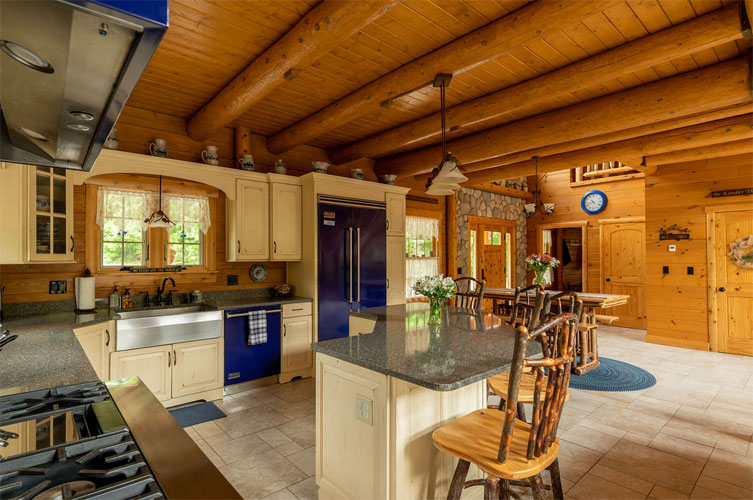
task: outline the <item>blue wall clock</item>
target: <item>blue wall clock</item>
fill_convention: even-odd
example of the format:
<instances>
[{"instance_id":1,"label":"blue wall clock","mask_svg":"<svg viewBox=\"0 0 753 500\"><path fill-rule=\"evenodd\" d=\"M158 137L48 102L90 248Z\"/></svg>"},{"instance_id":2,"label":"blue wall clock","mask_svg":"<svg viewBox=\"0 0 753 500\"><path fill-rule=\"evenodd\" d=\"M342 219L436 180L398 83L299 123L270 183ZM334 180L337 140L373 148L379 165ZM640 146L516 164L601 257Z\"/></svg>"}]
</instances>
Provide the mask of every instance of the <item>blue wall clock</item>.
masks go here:
<instances>
[{"instance_id":1,"label":"blue wall clock","mask_svg":"<svg viewBox=\"0 0 753 500\"><path fill-rule=\"evenodd\" d=\"M607 205L607 197L604 192L597 190L591 190L584 194L581 201L581 206L584 212L592 215L599 213L605 209Z\"/></svg>"}]
</instances>

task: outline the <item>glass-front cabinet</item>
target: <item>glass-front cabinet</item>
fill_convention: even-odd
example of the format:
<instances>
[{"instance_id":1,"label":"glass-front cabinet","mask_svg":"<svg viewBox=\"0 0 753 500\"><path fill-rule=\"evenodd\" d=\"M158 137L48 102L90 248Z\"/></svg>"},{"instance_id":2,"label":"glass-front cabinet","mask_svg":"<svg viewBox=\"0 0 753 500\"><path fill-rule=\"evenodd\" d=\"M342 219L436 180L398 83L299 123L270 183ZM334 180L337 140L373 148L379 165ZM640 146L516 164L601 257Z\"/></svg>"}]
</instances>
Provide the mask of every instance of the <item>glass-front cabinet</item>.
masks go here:
<instances>
[{"instance_id":1,"label":"glass-front cabinet","mask_svg":"<svg viewBox=\"0 0 753 500\"><path fill-rule=\"evenodd\" d=\"M73 209L73 188L66 169L36 166L29 169L30 198L28 227L29 233L29 261L57 262L74 260Z\"/></svg>"}]
</instances>

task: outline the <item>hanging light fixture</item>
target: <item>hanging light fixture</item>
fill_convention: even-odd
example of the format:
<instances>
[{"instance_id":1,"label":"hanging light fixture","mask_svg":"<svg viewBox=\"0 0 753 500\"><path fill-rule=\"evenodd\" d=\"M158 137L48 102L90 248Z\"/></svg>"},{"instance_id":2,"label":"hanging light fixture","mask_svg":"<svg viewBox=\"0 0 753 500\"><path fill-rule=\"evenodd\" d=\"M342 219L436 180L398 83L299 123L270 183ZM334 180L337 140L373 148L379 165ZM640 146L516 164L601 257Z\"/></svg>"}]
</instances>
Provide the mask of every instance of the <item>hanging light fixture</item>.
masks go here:
<instances>
[{"instance_id":1,"label":"hanging light fixture","mask_svg":"<svg viewBox=\"0 0 753 500\"><path fill-rule=\"evenodd\" d=\"M159 179L159 201L158 210L154 212L147 218L144 221L147 227L152 228L169 228L175 224L162 210L161 201L162 203L162 177L160 174Z\"/></svg>"},{"instance_id":2,"label":"hanging light fixture","mask_svg":"<svg viewBox=\"0 0 753 500\"><path fill-rule=\"evenodd\" d=\"M526 214L529 218L537 213L546 216L553 215L555 204L553 203L543 203L540 196L541 192L539 188L538 165L540 157L538 156L533 156L532 158L535 163L535 187L533 193L533 202L525 205Z\"/></svg>"},{"instance_id":3,"label":"hanging light fixture","mask_svg":"<svg viewBox=\"0 0 753 500\"><path fill-rule=\"evenodd\" d=\"M440 87L441 111L441 126L442 158L437 167L433 169L432 174L426 185L427 190L426 193L432 195L450 195L460 188L459 183L468 180L466 176L462 174L460 162L446 149L446 134L445 89L450 83L452 78L451 74L438 73L434 80L433 87Z\"/></svg>"}]
</instances>

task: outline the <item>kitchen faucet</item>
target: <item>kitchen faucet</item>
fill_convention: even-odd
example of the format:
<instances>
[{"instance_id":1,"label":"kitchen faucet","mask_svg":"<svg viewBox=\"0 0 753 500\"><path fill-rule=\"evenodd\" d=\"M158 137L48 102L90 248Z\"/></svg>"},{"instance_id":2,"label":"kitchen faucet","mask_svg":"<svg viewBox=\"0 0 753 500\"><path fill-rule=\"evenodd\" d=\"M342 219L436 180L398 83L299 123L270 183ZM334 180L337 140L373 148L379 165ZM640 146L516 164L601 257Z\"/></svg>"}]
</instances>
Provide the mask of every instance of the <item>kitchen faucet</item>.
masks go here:
<instances>
[{"instance_id":1,"label":"kitchen faucet","mask_svg":"<svg viewBox=\"0 0 753 500\"><path fill-rule=\"evenodd\" d=\"M162 295L165 291L166 287L166 282L169 280L174 288L176 286L175 282L173 278L168 276L169 277L164 278L161 287L158 286L157 290L157 294L156 301L157 305L162 305ZM172 296L173 289L168 294L166 298L166 305L172 305L173 301Z\"/></svg>"}]
</instances>

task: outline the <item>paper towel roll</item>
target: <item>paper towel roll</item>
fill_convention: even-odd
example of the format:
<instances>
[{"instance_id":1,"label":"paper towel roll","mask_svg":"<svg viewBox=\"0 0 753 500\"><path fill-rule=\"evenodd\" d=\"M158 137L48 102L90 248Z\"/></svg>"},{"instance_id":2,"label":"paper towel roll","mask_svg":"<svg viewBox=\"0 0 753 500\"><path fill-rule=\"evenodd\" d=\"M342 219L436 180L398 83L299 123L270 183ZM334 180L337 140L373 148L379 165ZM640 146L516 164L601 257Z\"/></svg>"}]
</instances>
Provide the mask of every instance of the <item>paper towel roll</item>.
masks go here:
<instances>
[{"instance_id":1,"label":"paper towel roll","mask_svg":"<svg viewBox=\"0 0 753 500\"><path fill-rule=\"evenodd\" d=\"M78 310L91 310L95 308L95 277L75 277L75 290L76 306Z\"/></svg>"}]
</instances>

